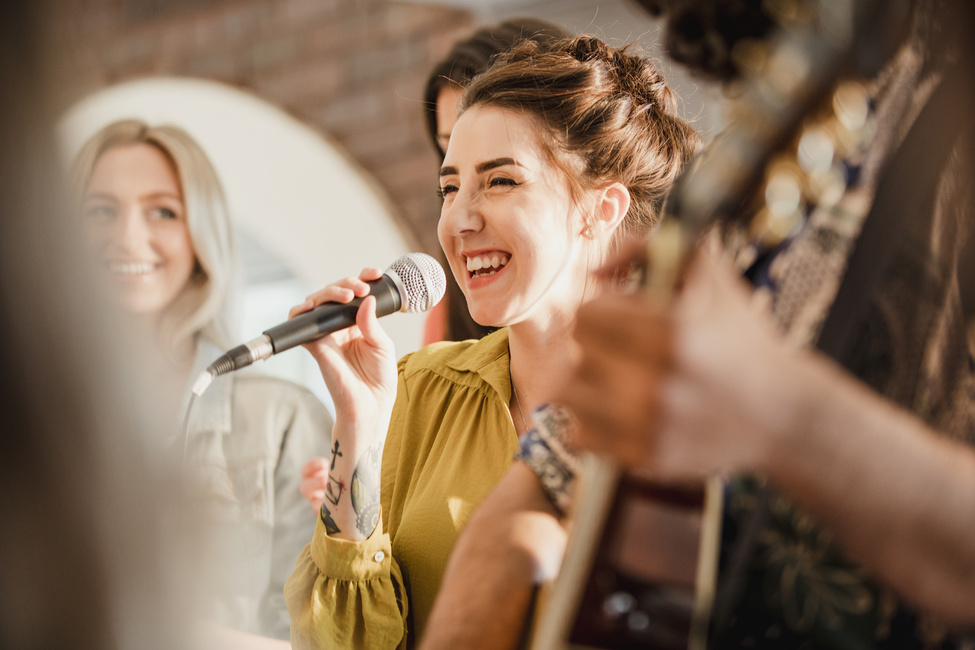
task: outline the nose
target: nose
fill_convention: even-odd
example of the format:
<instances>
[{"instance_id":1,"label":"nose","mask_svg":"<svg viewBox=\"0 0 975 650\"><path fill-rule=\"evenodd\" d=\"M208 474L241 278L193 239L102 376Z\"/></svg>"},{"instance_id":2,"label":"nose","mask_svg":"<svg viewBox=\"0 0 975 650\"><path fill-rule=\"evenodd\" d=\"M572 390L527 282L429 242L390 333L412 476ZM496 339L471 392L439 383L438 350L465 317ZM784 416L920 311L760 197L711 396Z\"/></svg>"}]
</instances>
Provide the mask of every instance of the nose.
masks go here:
<instances>
[{"instance_id":1,"label":"nose","mask_svg":"<svg viewBox=\"0 0 975 650\"><path fill-rule=\"evenodd\" d=\"M481 207L480 193L462 188L455 192L450 200L444 202L441 213L440 228L444 233L454 236L461 236L477 232L483 227L484 223Z\"/></svg>"},{"instance_id":2,"label":"nose","mask_svg":"<svg viewBox=\"0 0 975 650\"><path fill-rule=\"evenodd\" d=\"M145 216L139 206L132 206L124 209L115 221L112 231L112 241L114 245L122 250L133 252L140 251L147 246L150 239L150 229Z\"/></svg>"}]
</instances>

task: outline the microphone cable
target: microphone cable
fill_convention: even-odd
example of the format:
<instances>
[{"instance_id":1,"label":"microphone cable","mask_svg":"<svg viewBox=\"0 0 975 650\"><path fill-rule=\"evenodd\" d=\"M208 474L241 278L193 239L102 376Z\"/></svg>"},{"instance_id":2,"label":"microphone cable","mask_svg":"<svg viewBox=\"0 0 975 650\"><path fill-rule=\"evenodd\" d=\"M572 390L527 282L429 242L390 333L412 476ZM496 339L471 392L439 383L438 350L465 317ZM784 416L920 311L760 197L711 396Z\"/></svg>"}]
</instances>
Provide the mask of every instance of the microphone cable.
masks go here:
<instances>
[{"instance_id":1,"label":"microphone cable","mask_svg":"<svg viewBox=\"0 0 975 650\"><path fill-rule=\"evenodd\" d=\"M184 414L182 430L183 428L183 446L182 461L181 465L185 468L186 458L188 448L189 430L190 416L192 412L192 409L198 396L199 395L191 390Z\"/></svg>"}]
</instances>

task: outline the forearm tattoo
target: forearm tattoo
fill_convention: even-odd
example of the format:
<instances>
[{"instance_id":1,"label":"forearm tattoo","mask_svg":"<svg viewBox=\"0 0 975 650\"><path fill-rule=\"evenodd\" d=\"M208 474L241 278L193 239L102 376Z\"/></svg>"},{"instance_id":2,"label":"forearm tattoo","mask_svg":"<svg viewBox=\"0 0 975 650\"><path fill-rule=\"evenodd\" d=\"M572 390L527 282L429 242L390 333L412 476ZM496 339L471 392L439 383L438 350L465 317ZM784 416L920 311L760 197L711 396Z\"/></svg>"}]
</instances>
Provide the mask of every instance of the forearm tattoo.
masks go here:
<instances>
[{"instance_id":1,"label":"forearm tattoo","mask_svg":"<svg viewBox=\"0 0 975 650\"><path fill-rule=\"evenodd\" d=\"M325 494L325 499L332 504L337 506L342 494L346 489L343 481L334 477L330 474L327 480Z\"/></svg>"},{"instance_id":2,"label":"forearm tattoo","mask_svg":"<svg viewBox=\"0 0 975 650\"><path fill-rule=\"evenodd\" d=\"M338 457L342 457L344 454L339 451L339 442L335 441L333 449L331 451L332 456L330 466L330 470L334 470L336 461Z\"/></svg>"},{"instance_id":3,"label":"forearm tattoo","mask_svg":"<svg viewBox=\"0 0 975 650\"><path fill-rule=\"evenodd\" d=\"M332 535L341 532L340 528L337 525L331 515L331 513L327 508L325 503L323 502L320 510L320 514L322 521L325 526L327 534Z\"/></svg>"},{"instance_id":4,"label":"forearm tattoo","mask_svg":"<svg viewBox=\"0 0 975 650\"><path fill-rule=\"evenodd\" d=\"M351 496L353 508L357 515L357 528L362 534L367 536L371 534L377 525L380 511L379 492L381 464L381 446L376 446L368 449L360 459L353 473L351 484Z\"/></svg>"},{"instance_id":5,"label":"forearm tattoo","mask_svg":"<svg viewBox=\"0 0 975 650\"><path fill-rule=\"evenodd\" d=\"M329 535L341 532L326 504L338 505L344 492L349 491L351 495L351 503L356 516L356 528L365 536L370 536L378 523L380 508L379 493L381 465L381 446L375 446L368 449L360 459L353 473L350 488L346 487L344 480L329 474L326 482L324 499L320 511L320 516ZM337 442L333 450L333 469L335 457L340 455Z\"/></svg>"}]
</instances>

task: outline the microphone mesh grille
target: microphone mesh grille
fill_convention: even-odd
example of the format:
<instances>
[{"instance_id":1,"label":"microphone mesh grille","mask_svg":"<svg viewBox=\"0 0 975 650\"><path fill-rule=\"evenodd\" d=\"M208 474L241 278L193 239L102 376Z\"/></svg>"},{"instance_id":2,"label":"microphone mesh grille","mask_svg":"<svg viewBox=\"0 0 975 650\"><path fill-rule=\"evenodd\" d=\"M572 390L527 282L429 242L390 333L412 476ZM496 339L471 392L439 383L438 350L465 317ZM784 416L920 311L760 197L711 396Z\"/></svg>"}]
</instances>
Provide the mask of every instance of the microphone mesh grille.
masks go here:
<instances>
[{"instance_id":1,"label":"microphone mesh grille","mask_svg":"<svg viewBox=\"0 0 975 650\"><path fill-rule=\"evenodd\" d=\"M401 307L401 311L412 313L428 311L443 298L446 288L446 280L444 272L440 264L430 255L415 252L406 254L395 261L386 270L386 274L395 274L400 280L405 290L405 304Z\"/></svg>"}]
</instances>

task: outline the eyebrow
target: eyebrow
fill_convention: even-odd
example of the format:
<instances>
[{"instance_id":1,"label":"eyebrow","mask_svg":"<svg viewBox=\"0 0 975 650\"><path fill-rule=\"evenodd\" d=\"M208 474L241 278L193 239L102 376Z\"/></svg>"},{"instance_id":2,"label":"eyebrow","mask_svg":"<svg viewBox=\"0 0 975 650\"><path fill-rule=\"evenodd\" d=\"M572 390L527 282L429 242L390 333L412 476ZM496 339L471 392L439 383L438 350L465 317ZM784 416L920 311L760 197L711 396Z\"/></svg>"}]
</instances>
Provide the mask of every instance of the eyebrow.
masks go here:
<instances>
[{"instance_id":1,"label":"eyebrow","mask_svg":"<svg viewBox=\"0 0 975 650\"><path fill-rule=\"evenodd\" d=\"M114 201L115 199L114 195L108 193L98 192L89 192L84 195L83 199L87 201L88 200L97 199Z\"/></svg>"},{"instance_id":2,"label":"eyebrow","mask_svg":"<svg viewBox=\"0 0 975 650\"><path fill-rule=\"evenodd\" d=\"M180 195L172 192L165 191L163 192L157 192L140 197L141 200L165 198L180 201L184 200ZM107 192L94 192L85 194L84 200L96 199L116 201L115 195Z\"/></svg>"},{"instance_id":3,"label":"eyebrow","mask_svg":"<svg viewBox=\"0 0 975 650\"><path fill-rule=\"evenodd\" d=\"M475 168L476 173L482 173L500 167L511 165L522 167L524 166L512 158L498 158L478 164ZM446 166L441 168L440 176L454 175L458 174L458 170L454 167Z\"/></svg>"}]
</instances>

